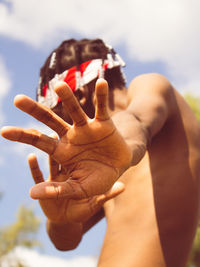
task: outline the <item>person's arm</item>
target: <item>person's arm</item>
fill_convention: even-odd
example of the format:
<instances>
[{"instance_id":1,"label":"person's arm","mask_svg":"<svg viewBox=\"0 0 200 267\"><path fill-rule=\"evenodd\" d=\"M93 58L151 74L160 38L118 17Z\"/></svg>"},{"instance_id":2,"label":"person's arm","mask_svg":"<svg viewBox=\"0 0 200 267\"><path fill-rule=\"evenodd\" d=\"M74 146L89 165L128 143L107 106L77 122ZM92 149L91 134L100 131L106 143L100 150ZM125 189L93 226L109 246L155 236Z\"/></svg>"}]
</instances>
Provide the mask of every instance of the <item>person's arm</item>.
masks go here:
<instances>
[{"instance_id":1,"label":"person's arm","mask_svg":"<svg viewBox=\"0 0 200 267\"><path fill-rule=\"evenodd\" d=\"M47 218L46 228L50 239L56 248L63 251L75 249L81 241L83 234L89 230L93 226L101 219L104 217L103 204L108 200L116 196L121 193L124 189L124 185L120 182L116 182L109 191L104 194L85 199L79 200L74 200L66 198L58 199L45 199L39 200L40 205L44 213ZM60 168L58 163L50 156L49 159L49 176L47 181L56 181L61 182L66 181L67 177L64 171ZM44 178L36 157L33 153L28 156L28 161L30 169L34 182L37 184L44 182Z\"/></svg>"},{"instance_id":2,"label":"person's arm","mask_svg":"<svg viewBox=\"0 0 200 267\"><path fill-rule=\"evenodd\" d=\"M144 155L153 136L158 133L165 123L169 117L172 112L174 105L173 88L169 82L164 76L157 74L145 74L138 77L132 81L128 90L128 100L129 104L126 110L116 113L112 118L119 132L120 132L124 139L131 149L133 154L132 163L134 165L140 161Z\"/></svg>"},{"instance_id":3,"label":"person's arm","mask_svg":"<svg viewBox=\"0 0 200 267\"><path fill-rule=\"evenodd\" d=\"M79 244L82 238L83 232L81 223L67 223L63 224L59 223L55 223L49 220L47 220L46 225L47 232L49 237L51 241L57 249L63 251L72 250L76 248Z\"/></svg>"},{"instance_id":4,"label":"person's arm","mask_svg":"<svg viewBox=\"0 0 200 267\"><path fill-rule=\"evenodd\" d=\"M63 107L73 120L73 125L67 123L63 120L51 110L28 97L23 95L16 96L14 103L17 107L45 124L57 133L60 138L57 140L44 134L34 129L25 129L18 127L8 126L1 128L1 135L7 139L32 145L48 153L56 162L60 164L65 171L68 180L61 182L54 181L44 182L35 185L30 191L31 197L35 199L56 199L60 198L77 199L87 198L106 193L118 179L121 173L130 166L132 155L131 151L127 144L117 130L108 113L108 85L105 80L99 79L96 84L95 93L96 100L95 115L93 119L89 118L80 105L69 86L64 82L58 83L55 89L63 104Z\"/></svg>"},{"instance_id":5,"label":"person's arm","mask_svg":"<svg viewBox=\"0 0 200 267\"><path fill-rule=\"evenodd\" d=\"M85 222L81 223L69 223L61 224L53 223L52 221L48 220L47 219L46 226L47 232L49 237L51 241L57 249L63 251L72 250L76 248L79 244L82 239L82 236L101 220L104 216L104 211L102 207L99 212L98 212Z\"/></svg>"}]
</instances>

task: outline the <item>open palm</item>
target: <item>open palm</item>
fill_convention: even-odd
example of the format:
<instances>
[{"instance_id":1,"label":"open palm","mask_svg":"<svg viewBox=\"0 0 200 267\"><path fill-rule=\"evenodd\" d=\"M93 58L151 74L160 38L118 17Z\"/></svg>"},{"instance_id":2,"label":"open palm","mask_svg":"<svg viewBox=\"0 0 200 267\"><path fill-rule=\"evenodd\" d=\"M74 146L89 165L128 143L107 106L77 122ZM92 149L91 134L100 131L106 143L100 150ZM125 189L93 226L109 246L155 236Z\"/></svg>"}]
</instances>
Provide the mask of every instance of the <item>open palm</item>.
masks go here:
<instances>
[{"instance_id":1,"label":"open palm","mask_svg":"<svg viewBox=\"0 0 200 267\"><path fill-rule=\"evenodd\" d=\"M124 189L124 185L120 182L116 182L110 190L104 194L87 198L80 200L75 200L67 198L55 199L43 199L39 200L40 205L43 211L49 220L55 223L80 222L84 222L91 218L94 214L98 212L106 201L116 196L121 193ZM49 160L49 167L50 171L48 179L45 182L42 173L40 169L35 154L30 154L28 158L29 166L34 180L36 184L43 183L43 182L48 183L52 181L57 182L62 182L66 181L66 176L64 170L59 168L59 164L55 160L54 161L50 155Z\"/></svg>"},{"instance_id":2,"label":"open palm","mask_svg":"<svg viewBox=\"0 0 200 267\"><path fill-rule=\"evenodd\" d=\"M11 140L30 144L48 153L57 163L61 164L67 178L62 182L52 181L39 183L33 187L30 193L32 197L37 199L56 198L61 198L65 197L73 199L80 199L87 198L107 192L119 177L122 172L128 167L131 161L131 151L115 127L112 121L109 117L107 109L108 95L108 87L106 81L101 79L97 82L95 91L96 101L96 110L94 119L88 118L76 99L71 90L65 83L60 83L55 89L63 104L67 112L73 121L73 125L68 124L48 108L40 104L25 96L17 96L15 99L15 105L22 110L44 123L56 132L60 136L58 140L45 135L33 129L22 129L18 127L4 127L1 131L2 136Z\"/></svg>"}]
</instances>

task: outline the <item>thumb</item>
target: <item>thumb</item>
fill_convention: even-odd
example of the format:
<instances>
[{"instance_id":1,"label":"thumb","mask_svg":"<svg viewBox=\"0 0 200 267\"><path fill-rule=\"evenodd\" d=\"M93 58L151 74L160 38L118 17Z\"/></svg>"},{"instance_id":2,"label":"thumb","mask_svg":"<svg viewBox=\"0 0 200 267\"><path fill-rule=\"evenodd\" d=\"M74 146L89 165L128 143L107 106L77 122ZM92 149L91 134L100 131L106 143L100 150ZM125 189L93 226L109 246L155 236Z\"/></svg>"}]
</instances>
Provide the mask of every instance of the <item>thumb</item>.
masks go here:
<instances>
[{"instance_id":1,"label":"thumb","mask_svg":"<svg viewBox=\"0 0 200 267\"><path fill-rule=\"evenodd\" d=\"M97 204L100 205L104 204L105 202L115 197L120 194L125 190L125 186L124 183L123 183L119 181L116 182L115 182L111 189L104 194L97 196L96 199Z\"/></svg>"},{"instance_id":2,"label":"thumb","mask_svg":"<svg viewBox=\"0 0 200 267\"><path fill-rule=\"evenodd\" d=\"M70 180L67 180L63 182L56 182L48 181L37 184L31 188L29 193L32 198L35 199L58 199L62 198L81 199L86 198L88 197L85 191L82 186L78 183Z\"/></svg>"},{"instance_id":3,"label":"thumb","mask_svg":"<svg viewBox=\"0 0 200 267\"><path fill-rule=\"evenodd\" d=\"M112 187L110 190L103 194L99 195L96 196L90 199L89 203L91 215L95 214L103 205L105 202L117 196L122 193L125 189L125 185L121 182L117 181Z\"/></svg>"},{"instance_id":4,"label":"thumb","mask_svg":"<svg viewBox=\"0 0 200 267\"><path fill-rule=\"evenodd\" d=\"M78 223L82 222L86 222L88 220L102 208L102 206L106 201L111 199L122 193L125 189L125 185L121 182L116 182L109 191L104 194L103 194L89 198L80 200L79 201L75 200L70 200L73 201L72 203L77 205L69 205L68 208L67 212L68 218L69 221Z\"/></svg>"}]
</instances>

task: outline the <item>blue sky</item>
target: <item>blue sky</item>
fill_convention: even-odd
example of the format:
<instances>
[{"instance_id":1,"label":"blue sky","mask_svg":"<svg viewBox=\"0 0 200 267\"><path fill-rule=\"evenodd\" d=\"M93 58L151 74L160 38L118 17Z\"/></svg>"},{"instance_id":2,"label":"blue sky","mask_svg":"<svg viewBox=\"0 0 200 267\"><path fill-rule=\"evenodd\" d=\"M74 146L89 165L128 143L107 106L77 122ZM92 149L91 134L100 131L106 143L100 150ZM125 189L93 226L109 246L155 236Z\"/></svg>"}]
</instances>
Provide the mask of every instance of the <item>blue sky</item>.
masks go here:
<instances>
[{"instance_id":1,"label":"blue sky","mask_svg":"<svg viewBox=\"0 0 200 267\"><path fill-rule=\"evenodd\" d=\"M200 4L199 0L122 0L105 0L99 1L93 0L77 1L59 0L42 0L38 1L32 0L0 0L0 128L4 125L18 125L22 127L34 127L48 133L52 132L27 115L16 109L13 105L13 99L16 94L22 93L34 98L39 76L39 70L51 50L60 44L62 40L70 38L93 38L100 37L113 46L126 62L125 72L128 84L134 76L149 72L158 72L165 75L177 89L181 93L189 92L195 95L200 95L200 55L199 51L200 43L200 21L199 16ZM28 191L33 184L27 164L27 155L33 151L38 155L40 164L46 176L48 175L46 155L29 146L10 142L0 138L1 153L0 158L0 190L4 191L4 196L0 203L1 214L0 226L13 222L18 206L22 204L33 206L37 215L41 217L42 223L39 238L44 245L43 253L54 255L64 258L70 258L76 256L98 255L102 243L106 225L104 220L85 236L80 246L73 252L62 253L55 250L48 239L45 230L45 219L37 203L29 198Z\"/></svg>"}]
</instances>

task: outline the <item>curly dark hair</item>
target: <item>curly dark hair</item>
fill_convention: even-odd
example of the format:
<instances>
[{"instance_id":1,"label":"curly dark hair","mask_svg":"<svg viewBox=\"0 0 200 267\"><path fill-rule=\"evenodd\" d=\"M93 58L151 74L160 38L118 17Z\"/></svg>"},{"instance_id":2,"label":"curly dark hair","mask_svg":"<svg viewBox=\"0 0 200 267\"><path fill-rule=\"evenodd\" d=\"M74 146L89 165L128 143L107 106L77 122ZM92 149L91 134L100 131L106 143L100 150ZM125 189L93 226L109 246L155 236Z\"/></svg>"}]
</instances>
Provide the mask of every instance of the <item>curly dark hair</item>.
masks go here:
<instances>
[{"instance_id":1,"label":"curly dark hair","mask_svg":"<svg viewBox=\"0 0 200 267\"><path fill-rule=\"evenodd\" d=\"M87 39L83 39L78 41L74 39L64 40L56 49L55 48L46 60L43 66L40 71L40 90L46 84L56 75L54 74L59 74L68 69L74 66L78 66L84 62L94 59L106 59L108 53L110 48L100 39L93 39L91 40ZM117 87L121 89L121 88L125 87L125 79L120 67L116 67L111 69L106 69L104 76L108 83L110 90L112 90ZM52 61L51 63L53 52L55 57L52 65Z\"/></svg>"}]
</instances>

